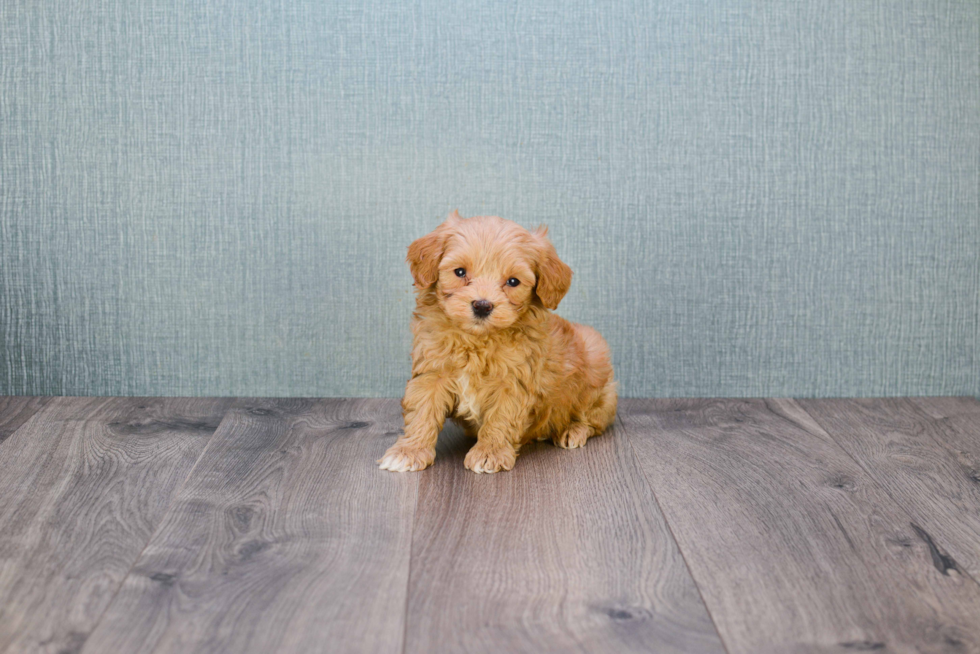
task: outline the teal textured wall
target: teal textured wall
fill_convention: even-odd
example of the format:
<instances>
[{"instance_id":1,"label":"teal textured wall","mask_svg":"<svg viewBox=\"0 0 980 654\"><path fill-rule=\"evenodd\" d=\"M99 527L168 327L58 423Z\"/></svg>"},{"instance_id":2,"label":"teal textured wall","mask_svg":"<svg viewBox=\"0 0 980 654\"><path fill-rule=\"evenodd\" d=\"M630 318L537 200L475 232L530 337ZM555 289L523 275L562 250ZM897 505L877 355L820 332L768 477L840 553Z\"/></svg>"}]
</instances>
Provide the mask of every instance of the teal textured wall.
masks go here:
<instances>
[{"instance_id":1,"label":"teal textured wall","mask_svg":"<svg viewBox=\"0 0 980 654\"><path fill-rule=\"evenodd\" d=\"M980 394L980 4L974 0L728 0L629 2L331 2L313 1L3 0L0 20L0 394L400 395L409 367L411 280L403 260L406 246L457 206L463 215L493 213L527 225L549 223L558 250L577 273L559 314L597 326L611 342L624 396Z\"/></svg>"}]
</instances>

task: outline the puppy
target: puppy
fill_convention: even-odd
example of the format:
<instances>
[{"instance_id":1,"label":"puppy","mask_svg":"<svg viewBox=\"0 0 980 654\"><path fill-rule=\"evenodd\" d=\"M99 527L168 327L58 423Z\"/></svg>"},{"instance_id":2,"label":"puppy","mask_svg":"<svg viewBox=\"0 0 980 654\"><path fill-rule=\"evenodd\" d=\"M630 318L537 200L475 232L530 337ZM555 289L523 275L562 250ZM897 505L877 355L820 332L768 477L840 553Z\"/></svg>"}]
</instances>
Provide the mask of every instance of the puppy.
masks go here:
<instances>
[{"instance_id":1,"label":"puppy","mask_svg":"<svg viewBox=\"0 0 980 654\"><path fill-rule=\"evenodd\" d=\"M412 375L402 401L405 431L379 461L381 469L396 471L420 471L434 462L437 437L447 417L452 417L476 442L465 458L464 467L480 474L512 469L523 443L550 438L561 448L581 448L589 437L602 433L613 421L618 401L608 346L600 334L592 328L570 322L552 313L570 287L572 272L546 237L547 227L531 232L508 220L490 216L462 219L455 210L440 227L409 245L407 260L417 288L417 305L413 317Z\"/></svg>"}]
</instances>

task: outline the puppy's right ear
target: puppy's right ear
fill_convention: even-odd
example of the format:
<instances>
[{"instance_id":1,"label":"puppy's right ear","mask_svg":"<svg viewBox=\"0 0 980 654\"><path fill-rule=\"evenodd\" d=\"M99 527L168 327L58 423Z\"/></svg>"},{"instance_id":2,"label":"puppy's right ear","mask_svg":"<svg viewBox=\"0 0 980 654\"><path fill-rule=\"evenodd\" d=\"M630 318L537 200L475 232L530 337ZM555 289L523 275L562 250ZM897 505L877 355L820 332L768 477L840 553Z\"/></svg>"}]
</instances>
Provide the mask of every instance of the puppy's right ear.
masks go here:
<instances>
[{"instance_id":1,"label":"puppy's right ear","mask_svg":"<svg viewBox=\"0 0 980 654\"><path fill-rule=\"evenodd\" d=\"M446 242L456 224L461 218L455 209L444 222L432 232L412 242L408 249L407 259L416 287L423 289L433 285L438 279L438 267L444 252Z\"/></svg>"}]
</instances>

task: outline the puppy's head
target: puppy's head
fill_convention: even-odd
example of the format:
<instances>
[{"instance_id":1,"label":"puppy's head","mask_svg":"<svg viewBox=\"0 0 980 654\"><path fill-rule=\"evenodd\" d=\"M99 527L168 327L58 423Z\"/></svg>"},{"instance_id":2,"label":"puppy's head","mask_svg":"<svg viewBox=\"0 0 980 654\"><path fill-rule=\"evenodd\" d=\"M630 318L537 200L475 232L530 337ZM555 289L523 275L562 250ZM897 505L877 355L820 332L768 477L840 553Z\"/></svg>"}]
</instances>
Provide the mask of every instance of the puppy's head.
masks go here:
<instances>
[{"instance_id":1,"label":"puppy's head","mask_svg":"<svg viewBox=\"0 0 980 654\"><path fill-rule=\"evenodd\" d=\"M407 257L417 288L434 292L437 302L458 327L470 333L483 334L513 326L535 303L552 310L556 308L570 286L572 270L559 259L544 226L532 233L510 221L491 216L462 219L455 210L442 225L410 245Z\"/></svg>"}]
</instances>

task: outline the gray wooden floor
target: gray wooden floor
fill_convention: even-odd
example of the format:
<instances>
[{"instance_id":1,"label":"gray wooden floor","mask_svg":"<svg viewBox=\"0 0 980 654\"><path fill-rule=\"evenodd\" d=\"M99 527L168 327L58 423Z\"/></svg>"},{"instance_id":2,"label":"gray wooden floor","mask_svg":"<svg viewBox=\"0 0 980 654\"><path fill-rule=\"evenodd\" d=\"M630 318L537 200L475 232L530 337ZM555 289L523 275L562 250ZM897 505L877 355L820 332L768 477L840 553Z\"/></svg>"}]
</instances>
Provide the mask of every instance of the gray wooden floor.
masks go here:
<instances>
[{"instance_id":1,"label":"gray wooden floor","mask_svg":"<svg viewBox=\"0 0 980 654\"><path fill-rule=\"evenodd\" d=\"M316 400L107 398L0 398L0 652L100 653L151 652L737 652L980 652L980 402L967 398L824 400L623 400L616 426L581 450L563 451L543 442L526 448L511 473L476 475L462 468L469 442L452 425L441 435L436 465L423 473L384 473L374 463L400 432L400 412L396 400Z\"/></svg>"}]
</instances>

